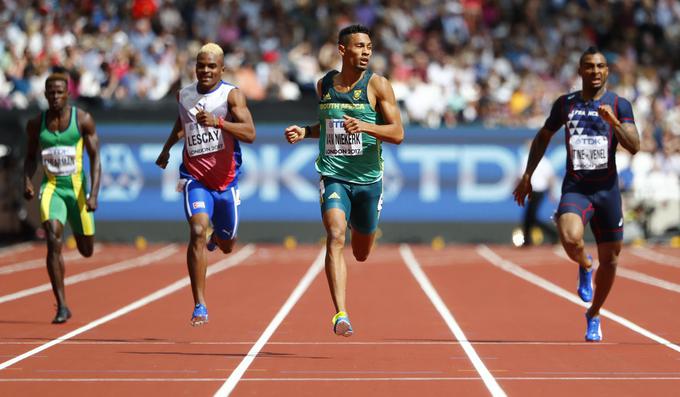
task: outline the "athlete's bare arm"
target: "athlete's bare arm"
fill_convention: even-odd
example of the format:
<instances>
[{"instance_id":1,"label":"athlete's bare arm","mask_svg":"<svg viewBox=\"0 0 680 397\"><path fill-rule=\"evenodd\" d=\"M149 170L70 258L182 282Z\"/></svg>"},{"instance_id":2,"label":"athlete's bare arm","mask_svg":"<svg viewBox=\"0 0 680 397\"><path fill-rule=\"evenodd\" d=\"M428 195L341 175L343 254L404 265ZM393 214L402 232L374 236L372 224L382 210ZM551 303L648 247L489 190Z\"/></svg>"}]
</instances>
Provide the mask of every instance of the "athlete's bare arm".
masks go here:
<instances>
[{"instance_id":1,"label":"athlete's bare arm","mask_svg":"<svg viewBox=\"0 0 680 397\"><path fill-rule=\"evenodd\" d=\"M170 155L170 150L180 139L184 137L184 131L179 117L178 116L172 130L165 143L164 146L155 163L161 168L165 169L168 163Z\"/></svg>"},{"instance_id":2,"label":"athlete's bare arm","mask_svg":"<svg viewBox=\"0 0 680 397\"><path fill-rule=\"evenodd\" d=\"M515 201L521 206L524 206L525 198L532 192L531 177L543 156L550 141L555 132L543 127L538 132L532 142L528 158L525 172L518 183L513 193Z\"/></svg>"},{"instance_id":3,"label":"athlete's bare arm","mask_svg":"<svg viewBox=\"0 0 680 397\"><path fill-rule=\"evenodd\" d=\"M256 137L256 132L251 113L247 106L245 95L239 89L235 88L229 92L228 99L228 104L233 121L227 121L219 118L211 113L202 111L197 114L197 122L202 125L215 127L234 136L237 140L247 143L253 143Z\"/></svg>"},{"instance_id":4,"label":"athlete's bare arm","mask_svg":"<svg viewBox=\"0 0 680 397\"><path fill-rule=\"evenodd\" d=\"M94 119L88 112L78 109L79 128L82 134L84 144L88 154L90 162L90 176L92 185L87 202L87 207L88 211L96 211L98 204L97 202L100 184L101 167L100 163L99 144Z\"/></svg>"},{"instance_id":5,"label":"athlete's bare arm","mask_svg":"<svg viewBox=\"0 0 680 397\"><path fill-rule=\"evenodd\" d=\"M634 154L638 152L640 148L640 144L639 135L635 124L631 123L622 123L617 119L610 106L605 104L599 106L598 111L600 117L606 121L613 129L618 140L624 148L632 154Z\"/></svg>"},{"instance_id":6,"label":"athlete's bare arm","mask_svg":"<svg viewBox=\"0 0 680 397\"><path fill-rule=\"evenodd\" d=\"M345 121L344 125L347 132L352 133L357 133L364 132L382 141L396 144L400 144L403 140L404 136L404 131L399 110L392 87L388 80L383 76L373 75L370 80L368 86L368 96L372 106L382 115L383 120L383 124L372 124L348 116L344 116Z\"/></svg>"},{"instance_id":7,"label":"athlete's bare arm","mask_svg":"<svg viewBox=\"0 0 680 397\"><path fill-rule=\"evenodd\" d=\"M31 200L35 195L32 179L37 167L37 155L39 136L39 131L41 120L40 115L27 122L26 130L27 134L27 151L24 163L24 196L27 200Z\"/></svg>"}]
</instances>

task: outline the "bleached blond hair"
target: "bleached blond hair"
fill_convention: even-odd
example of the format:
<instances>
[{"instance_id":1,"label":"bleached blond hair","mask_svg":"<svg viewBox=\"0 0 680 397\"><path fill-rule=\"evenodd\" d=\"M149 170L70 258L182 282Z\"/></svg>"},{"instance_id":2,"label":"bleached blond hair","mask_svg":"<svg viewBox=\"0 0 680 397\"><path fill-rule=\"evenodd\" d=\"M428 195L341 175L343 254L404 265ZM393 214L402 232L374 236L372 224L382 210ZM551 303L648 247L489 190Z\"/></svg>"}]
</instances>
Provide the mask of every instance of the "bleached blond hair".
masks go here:
<instances>
[{"instance_id":1,"label":"bleached blond hair","mask_svg":"<svg viewBox=\"0 0 680 397\"><path fill-rule=\"evenodd\" d=\"M200 48L197 55L203 53L207 53L212 54L219 57L223 57L224 53L222 49L219 45L216 44L211 42L204 45Z\"/></svg>"}]
</instances>

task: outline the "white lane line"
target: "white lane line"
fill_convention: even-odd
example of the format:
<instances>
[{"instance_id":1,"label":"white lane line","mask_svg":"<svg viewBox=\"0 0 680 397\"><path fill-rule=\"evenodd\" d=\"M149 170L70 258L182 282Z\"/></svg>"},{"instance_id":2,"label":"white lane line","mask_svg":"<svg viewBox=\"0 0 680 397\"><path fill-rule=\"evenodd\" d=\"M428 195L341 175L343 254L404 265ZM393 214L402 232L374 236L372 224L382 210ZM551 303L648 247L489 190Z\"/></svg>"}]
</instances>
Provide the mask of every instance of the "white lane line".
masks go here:
<instances>
[{"instance_id":1,"label":"white lane line","mask_svg":"<svg viewBox=\"0 0 680 397\"><path fill-rule=\"evenodd\" d=\"M214 396L219 397L224 397L230 395L248 368L272 335L294 306L302 295L303 295L324 266L325 248L322 248L319 254L286 301L280 309L259 338L229 377L215 393Z\"/></svg>"},{"instance_id":2,"label":"white lane line","mask_svg":"<svg viewBox=\"0 0 680 397\"><path fill-rule=\"evenodd\" d=\"M506 394L502 389L484 364L447 307L421 268L412 251L408 245L402 244L399 248L401 256L414 277L439 313L453 334L459 342L486 386L492 396L506 396Z\"/></svg>"},{"instance_id":3,"label":"white lane line","mask_svg":"<svg viewBox=\"0 0 680 397\"><path fill-rule=\"evenodd\" d=\"M246 378L241 380L245 382L366 382L395 382L412 381L418 382L439 381L479 381L481 377L344 377L340 378L294 377L292 378ZM23 382L98 382L104 383L109 382L221 382L223 378L0 378L0 383ZM609 377L593 376L571 377L511 377L503 376L496 379L506 381L619 381L623 380L636 381L654 381L665 380L680 381L680 377L673 376L661 377L623 377L617 376Z\"/></svg>"},{"instance_id":4,"label":"white lane line","mask_svg":"<svg viewBox=\"0 0 680 397\"><path fill-rule=\"evenodd\" d=\"M680 284L678 284L652 276L647 274L623 267L619 265L616 271L617 276L618 276L656 287L668 290L673 292L680 293ZM563 250L555 250L554 253L561 258L574 263L566 254Z\"/></svg>"},{"instance_id":5,"label":"white lane line","mask_svg":"<svg viewBox=\"0 0 680 397\"><path fill-rule=\"evenodd\" d=\"M33 247L33 243L31 242L26 242L22 243L16 244L0 248L0 257L11 254L13 254L29 250Z\"/></svg>"},{"instance_id":6,"label":"white lane line","mask_svg":"<svg viewBox=\"0 0 680 397\"><path fill-rule=\"evenodd\" d=\"M0 267L0 275L9 274L26 270L44 267L46 266L46 258L35 259ZM76 250L72 250L63 254L64 261L72 261L90 259L84 257ZM96 243L93 247L94 251L93 254L97 254L101 249L101 244Z\"/></svg>"},{"instance_id":7,"label":"white lane line","mask_svg":"<svg viewBox=\"0 0 680 397\"><path fill-rule=\"evenodd\" d=\"M0 363L0 371L14 364L56 345L110 321L142 307L150 303L160 299L190 284L190 278L187 276L175 282L111 313L87 324L51 341L18 356L10 360ZM241 250L218 262L208 268L207 277L211 275L234 266L246 259L254 253L255 249L253 245L250 244L243 247Z\"/></svg>"},{"instance_id":8,"label":"white lane line","mask_svg":"<svg viewBox=\"0 0 680 397\"><path fill-rule=\"evenodd\" d=\"M656 252L647 248L637 247L630 250L633 254L641 258L663 265L678 268L680 268L680 258L675 256L669 255L664 254Z\"/></svg>"},{"instance_id":9,"label":"white lane line","mask_svg":"<svg viewBox=\"0 0 680 397\"><path fill-rule=\"evenodd\" d=\"M585 308L589 307L589 304L582 302L580 298L555 284L541 277L522 268L522 267L502 258L488 247L484 245L477 246L477 253L488 261L493 265L501 269L525 280L573 303ZM680 346L679 346L632 322L606 309L600 309L600 315L610 319L629 329L646 337L677 352L680 352Z\"/></svg>"},{"instance_id":10,"label":"white lane line","mask_svg":"<svg viewBox=\"0 0 680 397\"><path fill-rule=\"evenodd\" d=\"M339 346L344 347L356 345L357 346L389 346L396 345L400 346L417 345L422 346L431 345L435 346L440 345L460 345L460 341L429 341L395 342L293 342L277 341L279 342L268 342L269 345L284 345L303 346L310 345ZM253 345L256 341L211 342L192 342L156 341L81 341L66 341L64 344L77 345L183 345ZM475 341L474 345L548 345L571 346L593 346L592 342L547 342L525 341L507 341L493 342ZM30 341L0 341L0 345L40 345L48 340ZM597 346L608 345L619 345L622 343L606 342L599 342Z\"/></svg>"},{"instance_id":11,"label":"white lane line","mask_svg":"<svg viewBox=\"0 0 680 397\"><path fill-rule=\"evenodd\" d=\"M139 257L126 260L64 278L65 285L70 285L120 272L130 269L147 265L161 260L174 254L180 248L175 244L169 244L155 251ZM0 304L19 299L39 293L52 290L51 283L45 283L38 286L22 290L8 295L0 296Z\"/></svg>"}]
</instances>

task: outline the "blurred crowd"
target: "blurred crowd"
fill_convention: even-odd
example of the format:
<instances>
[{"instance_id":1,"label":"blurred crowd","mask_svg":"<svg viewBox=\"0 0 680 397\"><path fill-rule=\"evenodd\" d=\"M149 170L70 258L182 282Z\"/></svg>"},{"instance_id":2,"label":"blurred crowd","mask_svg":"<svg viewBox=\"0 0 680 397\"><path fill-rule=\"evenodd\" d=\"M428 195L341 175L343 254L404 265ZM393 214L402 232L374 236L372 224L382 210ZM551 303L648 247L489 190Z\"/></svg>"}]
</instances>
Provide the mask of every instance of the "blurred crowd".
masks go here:
<instances>
[{"instance_id":1,"label":"blurred crowd","mask_svg":"<svg viewBox=\"0 0 680 397\"><path fill-rule=\"evenodd\" d=\"M631 159L622 154L620 166L645 175L655 172L675 178L675 190L664 194L680 196L677 188L680 171L680 55L680 1L674 0L262 0L0 0L0 108L17 109L36 103L44 108L43 84L50 71L61 68L70 73L72 97L94 100L105 106L115 102L172 98L178 88L194 81L193 61L200 44L213 40L225 49L226 80L237 84L250 100L294 100L314 93L315 82L328 70L339 67L337 31L350 23L361 23L371 28L374 47L371 69L391 79L405 122L434 128L470 124L540 128L554 100L562 93L581 88L576 72L579 56L591 44L605 51L610 65L609 89L632 101L644 153ZM667 180L661 177L658 187L668 189ZM648 182L631 179L630 184Z\"/></svg>"}]
</instances>

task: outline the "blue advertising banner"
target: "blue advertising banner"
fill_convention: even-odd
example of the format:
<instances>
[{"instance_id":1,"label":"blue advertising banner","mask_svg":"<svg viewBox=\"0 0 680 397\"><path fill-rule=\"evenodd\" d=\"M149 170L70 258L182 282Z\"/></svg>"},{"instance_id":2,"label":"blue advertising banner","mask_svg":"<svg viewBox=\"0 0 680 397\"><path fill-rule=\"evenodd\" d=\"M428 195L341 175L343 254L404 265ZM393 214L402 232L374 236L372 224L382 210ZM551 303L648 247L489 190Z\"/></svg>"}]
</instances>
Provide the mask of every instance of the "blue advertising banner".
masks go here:
<instances>
[{"instance_id":1,"label":"blue advertising banner","mask_svg":"<svg viewBox=\"0 0 680 397\"><path fill-rule=\"evenodd\" d=\"M489 129L478 127L449 130L431 130L420 128L407 128L405 141L400 145L383 144L384 170L384 203L381 221L420 222L470 221L475 222L516 222L521 212L512 200L512 191L524 165L528 142L537 131L525 129ZM110 221L133 220L183 220L182 195L177 191L178 167L181 161L182 142L177 143L172 151L170 163L165 171L157 167L155 161L173 125L169 124L101 124L97 126L101 142L102 182L97 219ZM313 165L319 148L316 139L290 146L283 137L284 125L257 125L257 139L253 145L242 144L243 170L239 183L241 200L240 215L242 220L263 221L318 221L320 217L318 201L318 176ZM561 179L565 162L562 133L558 133L553 139L546 155ZM549 217L552 208L543 208L542 217Z\"/></svg>"}]
</instances>

